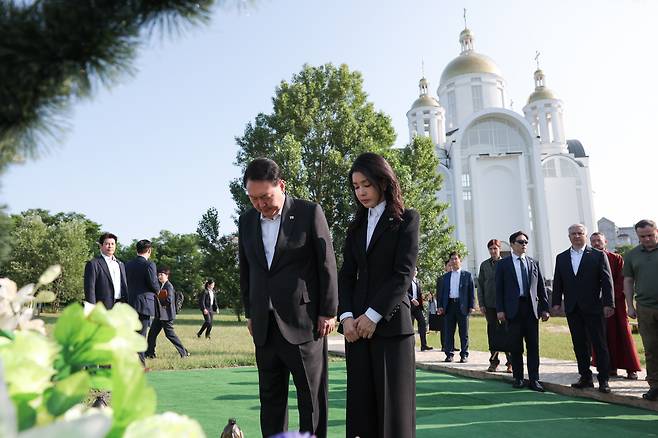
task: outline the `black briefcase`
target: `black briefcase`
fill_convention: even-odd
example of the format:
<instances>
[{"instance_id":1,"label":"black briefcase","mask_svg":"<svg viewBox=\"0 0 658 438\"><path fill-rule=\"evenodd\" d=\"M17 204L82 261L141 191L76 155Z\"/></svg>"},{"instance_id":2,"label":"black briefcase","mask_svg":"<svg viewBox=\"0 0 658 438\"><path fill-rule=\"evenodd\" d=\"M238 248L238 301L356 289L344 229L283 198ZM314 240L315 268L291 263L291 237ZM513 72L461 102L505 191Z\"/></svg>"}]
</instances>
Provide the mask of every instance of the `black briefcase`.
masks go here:
<instances>
[{"instance_id":1,"label":"black briefcase","mask_svg":"<svg viewBox=\"0 0 658 438\"><path fill-rule=\"evenodd\" d=\"M518 352L521 343L519 342L520 332L520 324L510 324L506 321L497 321L491 347L493 351L508 352Z\"/></svg>"}]
</instances>

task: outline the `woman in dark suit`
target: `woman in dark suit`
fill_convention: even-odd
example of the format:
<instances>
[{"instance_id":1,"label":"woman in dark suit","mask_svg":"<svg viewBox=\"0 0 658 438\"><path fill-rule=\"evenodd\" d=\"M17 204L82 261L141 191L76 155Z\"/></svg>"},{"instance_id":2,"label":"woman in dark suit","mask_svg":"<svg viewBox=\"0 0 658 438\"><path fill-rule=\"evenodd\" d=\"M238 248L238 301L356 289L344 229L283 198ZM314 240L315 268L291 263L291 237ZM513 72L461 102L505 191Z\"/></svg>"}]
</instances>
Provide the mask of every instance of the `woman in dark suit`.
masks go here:
<instances>
[{"instance_id":1,"label":"woman in dark suit","mask_svg":"<svg viewBox=\"0 0 658 438\"><path fill-rule=\"evenodd\" d=\"M416 211L404 208L399 182L389 163L382 156L372 153L364 153L355 160L348 176L358 205L355 217L348 230L345 242L343 264L339 274L339 312L342 332L346 340L347 378L346 432L348 438L358 437L401 438L415 437L415 341L409 299L407 294L415 269L418 251L419 216Z\"/></svg>"},{"instance_id":2,"label":"woman in dark suit","mask_svg":"<svg viewBox=\"0 0 658 438\"><path fill-rule=\"evenodd\" d=\"M205 284L204 289L199 295L198 304L204 318L204 322L197 333L199 339L205 330L205 337L210 340L210 334L212 329L214 312L216 312L218 308L216 303L216 299L214 289L215 283L213 279L208 279Z\"/></svg>"}]
</instances>

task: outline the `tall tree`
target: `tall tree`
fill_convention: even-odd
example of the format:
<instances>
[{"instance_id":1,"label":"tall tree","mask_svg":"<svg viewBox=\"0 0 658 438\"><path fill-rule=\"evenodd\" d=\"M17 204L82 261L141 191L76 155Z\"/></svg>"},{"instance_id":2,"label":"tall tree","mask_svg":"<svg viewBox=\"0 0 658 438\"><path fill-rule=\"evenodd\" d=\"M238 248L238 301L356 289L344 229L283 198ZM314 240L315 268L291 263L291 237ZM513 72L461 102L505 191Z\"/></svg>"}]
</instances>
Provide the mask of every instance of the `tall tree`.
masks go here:
<instances>
[{"instance_id":1,"label":"tall tree","mask_svg":"<svg viewBox=\"0 0 658 438\"><path fill-rule=\"evenodd\" d=\"M12 220L5 212L5 206L0 206L0 277L3 277L6 265L10 257L12 242Z\"/></svg>"},{"instance_id":2,"label":"tall tree","mask_svg":"<svg viewBox=\"0 0 658 438\"><path fill-rule=\"evenodd\" d=\"M185 296L185 304L188 305L195 301L196 294L201 289L203 282L203 270L204 256L200 248L198 235L194 234L175 234L166 230L162 230L158 237L152 239L154 251L154 255L153 259L158 267L165 266L169 267L171 271L170 279L176 290L182 292Z\"/></svg>"},{"instance_id":3,"label":"tall tree","mask_svg":"<svg viewBox=\"0 0 658 438\"><path fill-rule=\"evenodd\" d=\"M201 249L204 254L204 272L206 276L214 279L218 292L218 302L221 307L230 307L240 322L243 311L239 280L238 249L237 234L220 235L220 222L216 208L211 207L204 214L198 224L197 232Z\"/></svg>"},{"instance_id":4,"label":"tall tree","mask_svg":"<svg viewBox=\"0 0 658 438\"><path fill-rule=\"evenodd\" d=\"M81 0L70 2L60 0L16 1L0 1L0 102L0 172L9 163L19 161L35 156L43 146L57 139L71 103L78 99L90 96L95 88L114 85L121 76L134 72L132 64L141 45L158 28L170 33L189 25L208 21L213 0Z\"/></svg>"},{"instance_id":5,"label":"tall tree","mask_svg":"<svg viewBox=\"0 0 658 438\"><path fill-rule=\"evenodd\" d=\"M21 216L25 217L34 215L41 217L42 221L48 226L57 225L68 222L77 221L82 223L84 228L85 239L92 254L100 254L98 243L98 239L101 233L101 225L89 219L83 214L75 212L60 212L52 214L47 210L39 208L35 209L31 209L21 212Z\"/></svg>"},{"instance_id":6,"label":"tall tree","mask_svg":"<svg viewBox=\"0 0 658 438\"><path fill-rule=\"evenodd\" d=\"M325 212L338 255L343 243L347 227L354 208L353 200L347 179L347 175L352 162L361 152L370 151L388 154L396 138L389 116L380 111L376 111L363 89L363 80L360 72L352 71L345 65L326 64L318 67L305 65L299 73L294 75L290 82L282 81L276 89L273 99L273 112L269 114L258 114L254 122L247 124L244 134L236 139L239 149L235 163L244 171L249 161L260 156L270 157L280 165L287 184L286 191L289 195L309 199L321 204ZM231 182L231 191L239 214L245 211L250 205L240 178Z\"/></svg>"},{"instance_id":7,"label":"tall tree","mask_svg":"<svg viewBox=\"0 0 658 438\"><path fill-rule=\"evenodd\" d=\"M420 229L418 269L420 282L427 285L433 284L437 277L443 271L444 261L452 251L458 251L462 256L466 256L466 247L461 243L456 241L451 237L454 227L448 224L448 220L445 211L448 205L437 200L437 195L442 185L442 177L437 171L439 163L432 141L427 137L416 136L409 145L398 151L398 156L392 163L399 178L405 202L406 207L416 209L420 215Z\"/></svg>"}]
</instances>

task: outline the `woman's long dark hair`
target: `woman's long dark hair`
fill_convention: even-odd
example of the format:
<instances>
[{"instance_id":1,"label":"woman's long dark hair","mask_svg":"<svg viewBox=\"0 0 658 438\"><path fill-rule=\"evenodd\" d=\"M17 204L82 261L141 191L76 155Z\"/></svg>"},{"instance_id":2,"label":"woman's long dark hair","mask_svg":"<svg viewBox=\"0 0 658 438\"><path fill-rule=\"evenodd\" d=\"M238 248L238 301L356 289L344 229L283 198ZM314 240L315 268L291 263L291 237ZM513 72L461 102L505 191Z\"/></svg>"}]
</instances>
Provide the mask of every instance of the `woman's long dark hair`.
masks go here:
<instances>
[{"instance_id":1,"label":"woman's long dark hair","mask_svg":"<svg viewBox=\"0 0 658 438\"><path fill-rule=\"evenodd\" d=\"M208 289L208 288L211 284L215 283L214 279L210 278L209 277L205 283L204 288L204 289Z\"/></svg>"},{"instance_id":2,"label":"woman's long dark hair","mask_svg":"<svg viewBox=\"0 0 658 438\"><path fill-rule=\"evenodd\" d=\"M367 209L360 203L352 186L352 177L355 172L362 173L368 180L372 184L378 189L379 193L383 195L386 202L386 209L398 223L402 220L402 215L404 212L404 205L399 182L390 164L380 155L369 151L358 156L352 165L348 176L349 184L352 189L354 197L356 201L357 209L354 219L349 225L348 232L356 228L367 214Z\"/></svg>"}]
</instances>

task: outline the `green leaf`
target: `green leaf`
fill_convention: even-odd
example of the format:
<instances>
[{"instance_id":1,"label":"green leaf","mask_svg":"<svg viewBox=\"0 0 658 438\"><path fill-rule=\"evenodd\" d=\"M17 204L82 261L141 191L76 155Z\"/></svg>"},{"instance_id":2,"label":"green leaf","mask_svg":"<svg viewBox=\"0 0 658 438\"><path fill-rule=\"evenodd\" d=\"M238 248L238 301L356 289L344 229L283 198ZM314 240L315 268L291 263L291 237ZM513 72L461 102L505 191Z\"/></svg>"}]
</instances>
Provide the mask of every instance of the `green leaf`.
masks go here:
<instances>
[{"instance_id":1,"label":"green leaf","mask_svg":"<svg viewBox=\"0 0 658 438\"><path fill-rule=\"evenodd\" d=\"M22 400L18 402L14 400L15 408L16 406L17 414L18 430L21 431L29 428L35 425L36 421L36 410L30 406L29 401Z\"/></svg>"},{"instance_id":2,"label":"green leaf","mask_svg":"<svg viewBox=\"0 0 658 438\"><path fill-rule=\"evenodd\" d=\"M35 300L34 302L39 303L50 303L54 301L55 301L56 297L55 293L51 291L41 291L36 295Z\"/></svg>"},{"instance_id":3,"label":"green leaf","mask_svg":"<svg viewBox=\"0 0 658 438\"><path fill-rule=\"evenodd\" d=\"M56 417L62 415L70 408L83 400L89 392L91 380L88 373L84 371L80 371L56 383L54 387L50 388L45 395L47 409L49 413Z\"/></svg>"}]
</instances>

